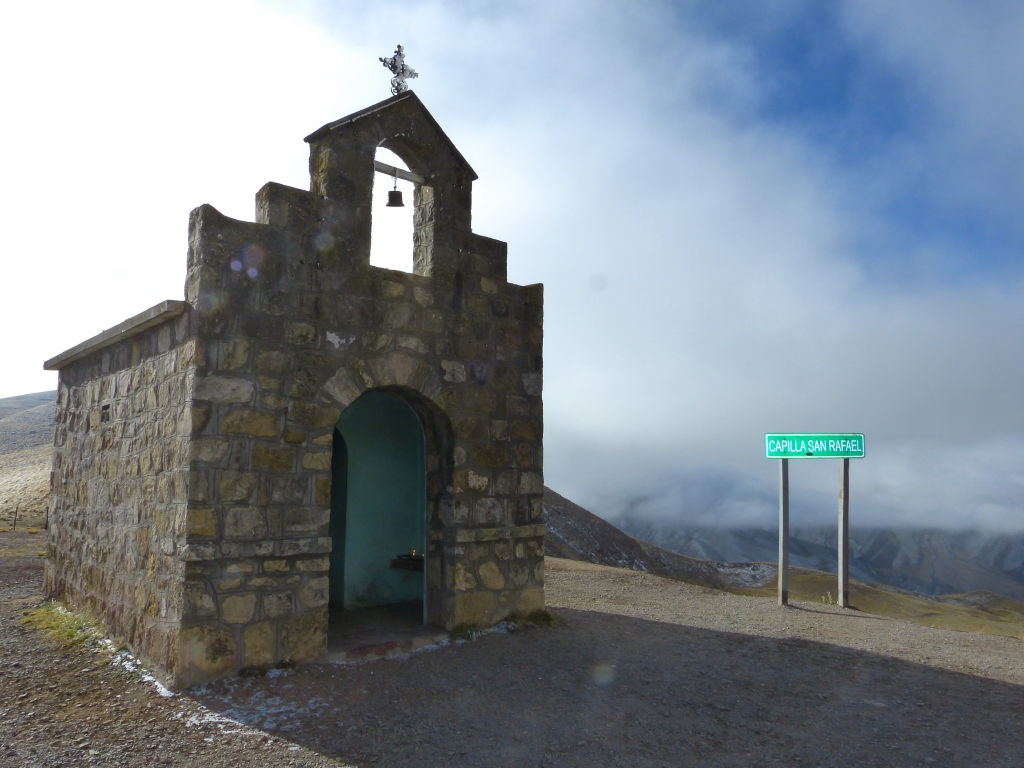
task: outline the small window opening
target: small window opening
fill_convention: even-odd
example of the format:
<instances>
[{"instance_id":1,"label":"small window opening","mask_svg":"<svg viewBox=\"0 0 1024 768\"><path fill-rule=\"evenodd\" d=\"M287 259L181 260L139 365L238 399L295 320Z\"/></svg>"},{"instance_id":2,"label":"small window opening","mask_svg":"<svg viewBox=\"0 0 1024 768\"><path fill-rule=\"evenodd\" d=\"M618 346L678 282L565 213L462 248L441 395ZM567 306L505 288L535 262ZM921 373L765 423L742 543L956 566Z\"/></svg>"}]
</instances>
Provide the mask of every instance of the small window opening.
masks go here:
<instances>
[{"instance_id":1,"label":"small window opening","mask_svg":"<svg viewBox=\"0 0 1024 768\"><path fill-rule=\"evenodd\" d=\"M100 419L101 423L110 421L110 404L105 404L101 406Z\"/></svg>"},{"instance_id":2,"label":"small window opening","mask_svg":"<svg viewBox=\"0 0 1024 768\"><path fill-rule=\"evenodd\" d=\"M370 262L373 266L413 273L413 262L414 183L379 171L375 173L372 193ZM404 171L409 170L405 163L394 153L380 146L375 152L375 160ZM402 192L402 207L389 206L389 192Z\"/></svg>"}]
</instances>

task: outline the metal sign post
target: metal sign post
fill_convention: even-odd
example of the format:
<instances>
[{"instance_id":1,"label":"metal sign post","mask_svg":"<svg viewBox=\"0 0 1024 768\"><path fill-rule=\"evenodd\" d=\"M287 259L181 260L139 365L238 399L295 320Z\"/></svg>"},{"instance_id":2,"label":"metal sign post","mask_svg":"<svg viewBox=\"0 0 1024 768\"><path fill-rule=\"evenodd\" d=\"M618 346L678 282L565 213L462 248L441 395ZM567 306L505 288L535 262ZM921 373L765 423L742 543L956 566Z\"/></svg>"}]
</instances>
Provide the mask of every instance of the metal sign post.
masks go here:
<instances>
[{"instance_id":1,"label":"metal sign post","mask_svg":"<svg viewBox=\"0 0 1024 768\"><path fill-rule=\"evenodd\" d=\"M779 534L778 598L779 605L784 606L788 604L788 570L789 548L789 474L788 459L781 459L780 464Z\"/></svg>"},{"instance_id":2,"label":"metal sign post","mask_svg":"<svg viewBox=\"0 0 1024 768\"><path fill-rule=\"evenodd\" d=\"M838 556L837 568L838 580L837 594L840 607L849 608L849 559L848 554L849 546L849 459L845 458L841 460L838 516L838 538L837 542Z\"/></svg>"},{"instance_id":3,"label":"metal sign post","mask_svg":"<svg viewBox=\"0 0 1024 768\"><path fill-rule=\"evenodd\" d=\"M841 459L839 496L837 549L838 603L843 608L849 607L849 464L850 458L865 458L864 435L859 433L793 433L775 434L765 434L765 446L766 458L780 460L779 533L778 599L780 607L788 604L789 530L789 459Z\"/></svg>"}]
</instances>

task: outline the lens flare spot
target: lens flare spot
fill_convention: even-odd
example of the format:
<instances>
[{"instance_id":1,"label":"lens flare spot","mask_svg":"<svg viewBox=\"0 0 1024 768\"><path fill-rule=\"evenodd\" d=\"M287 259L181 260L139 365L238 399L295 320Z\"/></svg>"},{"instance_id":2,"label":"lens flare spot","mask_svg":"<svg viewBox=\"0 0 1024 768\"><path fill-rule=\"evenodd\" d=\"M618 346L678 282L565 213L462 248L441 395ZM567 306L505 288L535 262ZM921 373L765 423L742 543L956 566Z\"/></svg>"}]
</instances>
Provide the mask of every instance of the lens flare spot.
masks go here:
<instances>
[{"instance_id":1,"label":"lens flare spot","mask_svg":"<svg viewBox=\"0 0 1024 768\"><path fill-rule=\"evenodd\" d=\"M238 259L233 259L230 263L231 269L236 272L241 271L243 267L242 261Z\"/></svg>"},{"instance_id":2,"label":"lens flare spot","mask_svg":"<svg viewBox=\"0 0 1024 768\"><path fill-rule=\"evenodd\" d=\"M334 239L330 232L326 231L320 231L314 238L314 244L317 249L321 251L325 251L329 249L333 246Z\"/></svg>"},{"instance_id":3,"label":"lens flare spot","mask_svg":"<svg viewBox=\"0 0 1024 768\"><path fill-rule=\"evenodd\" d=\"M210 314L218 312L225 306L225 302L223 294L219 291L214 290L200 296L197 304L197 308L201 313Z\"/></svg>"},{"instance_id":4,"label":"lens flare spot","mask_svg":"<svg viewBox=\"0 0 1024 768\"><path fill-rule=\"evenodd\" d=\"M615 666L607 663L599 663L594 668L592 672L592 679L594 683L600 687L606 687L614 681L615 675Z\"/></svg>"},{"instance_id":5,"label":"lens flare spot","mask_svg":"<svg viewBox=\"0 0 1024 768\"><path fill-rule=\"evenodd\" d=\"M251 278L255 278L259 275L259 270L255 267L249 267L247 270L247 275Z\"/></svg>"},{"instance_id":6,"label":"lens flare spot","mask_svg":"<svg viewBox=\"0 0 1024 768\"><path fill-rule=\"evenodd\" d=\"M262 263L265 257L265 251L259 244L249 244L242 250L242 259L246 267L251 268L258 268Z\"/></svg>"}]
</instances>

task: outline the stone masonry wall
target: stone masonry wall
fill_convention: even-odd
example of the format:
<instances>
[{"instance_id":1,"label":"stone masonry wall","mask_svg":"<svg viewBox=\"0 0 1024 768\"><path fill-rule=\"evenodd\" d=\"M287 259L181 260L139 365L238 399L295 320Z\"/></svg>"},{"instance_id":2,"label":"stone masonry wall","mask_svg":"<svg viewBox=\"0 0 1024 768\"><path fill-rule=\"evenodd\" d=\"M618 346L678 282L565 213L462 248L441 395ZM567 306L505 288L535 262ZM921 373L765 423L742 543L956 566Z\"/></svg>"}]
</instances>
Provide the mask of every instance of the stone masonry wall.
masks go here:
<instances>
[{"instance_id":1,"label":"stone masonry wall","mask_svg":"<svg viewBox=\"0 0 1024 768\"><path fill-rule=\"evenodd\" d=\"M124 641L147 665L174 674L181 614L184 565L179 556L184 547L191 421L189 402L195 344L189 337L189 312L61 369L58 387L45 578L46 595L98 614L114 636Z\"/></svg>"}]
</instances>

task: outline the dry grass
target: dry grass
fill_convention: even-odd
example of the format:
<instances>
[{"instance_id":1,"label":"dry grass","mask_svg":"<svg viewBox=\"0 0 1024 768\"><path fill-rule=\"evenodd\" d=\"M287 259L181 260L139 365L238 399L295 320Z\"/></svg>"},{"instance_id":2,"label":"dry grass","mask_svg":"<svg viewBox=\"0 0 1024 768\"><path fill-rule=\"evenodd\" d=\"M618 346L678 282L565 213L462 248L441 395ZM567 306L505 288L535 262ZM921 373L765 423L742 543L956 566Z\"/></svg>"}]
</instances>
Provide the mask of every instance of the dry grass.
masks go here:
<instances>
[{"instance_id":1,"label":"dry grass","mask_svg":"<svg viewBox=\"0 0 1024 768\"><path fill-rule=\"evenodd\" d=\"M105 636L99 623L91 617L78 612L72 612L55 602L49 601L38 607L27 611L22 621L23 624L43 633L63 648L79 647L96 641Z\"/></svg>"},{"instance_id":2,"label":"dry grass","mask_svg":"<svg viewBox=\"0 0 1024 768\"><path fill-rule=\"evenodd\" d=\"M0 532L0 568L14 565L11 561L24 558L33 559L40 557L45 557L47 544L46 535L29 534L27 530L23 532L20 525L17 533L6 532ZM0 573L0 582L4 581L4 576Z\"/></svg>"},{"instance_id":3,"label":"dry grass","mask_svg":"<svg viewBox=\"0 0 1024 768\"><path fill-rule=\"evenodd\" d=\"M505 619L517 629L522 629L534 627L552 627L558 624L557 618L552 613L545 609L542 609L526 614L513 613Z\"/></svg>"},{"instance_id":4,"label":"dry grass","mask_svg":"<svg viewBox=\"0 0 1024 768\"><path fill-rule=\"evenodd\" d=\"M949 595L938 597L923 596L881 588L851 579L850 586L850 600L852 608L863 612L911 622L935 628L998 635L1024 639L1024 603L989 593L970 593L966 595ZM836 575L807 569L790 569L789 592L791 600L819 603L834 603L837 588ZM728 592L776 599L777 587L772 583L759 588L726 588Z\"/></svg>"}]
</instances>

